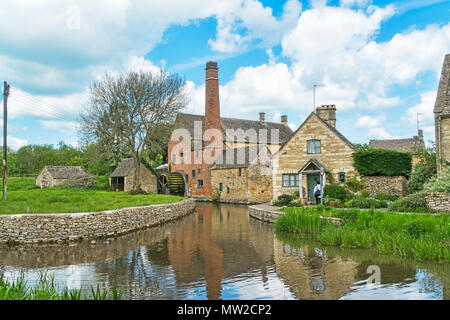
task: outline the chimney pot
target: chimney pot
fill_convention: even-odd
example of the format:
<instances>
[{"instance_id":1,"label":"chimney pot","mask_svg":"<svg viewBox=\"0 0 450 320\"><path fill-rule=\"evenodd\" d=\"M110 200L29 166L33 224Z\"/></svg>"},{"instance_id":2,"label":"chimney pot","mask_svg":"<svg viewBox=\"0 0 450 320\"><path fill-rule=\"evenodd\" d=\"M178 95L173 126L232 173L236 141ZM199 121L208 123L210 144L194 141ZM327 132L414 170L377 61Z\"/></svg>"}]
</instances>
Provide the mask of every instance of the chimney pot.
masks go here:
<instances>
[{"instance_id":1,"label":"chimney pot","mask_svg":"<svg viewBox=\"0 0 450 320\"><path fill-rule=\"evenodd\" d=\"M418 132L419 137L423 137L423 130L421 129L419 129Z\"/></svg>"},{"instance_id":2,"label":"chimney pot","mask_svg":"<svg viewBox=\"0 0 450 320\"><path fill-rule=\"evenodd\" d=\"M281 118L281 123L285 125L286 125L288 124L287 115L282 115Z\"/></svg>"},{"instance_id":3,"label":"chimney pot","mask_svg":"<svg viewBox=\"0 0 450 320\"><path fill-rule=\"evenodd\" d=\"M259 114L260 122L265 122L265 112L260 112Z\"/></svg>"}]
</instances>

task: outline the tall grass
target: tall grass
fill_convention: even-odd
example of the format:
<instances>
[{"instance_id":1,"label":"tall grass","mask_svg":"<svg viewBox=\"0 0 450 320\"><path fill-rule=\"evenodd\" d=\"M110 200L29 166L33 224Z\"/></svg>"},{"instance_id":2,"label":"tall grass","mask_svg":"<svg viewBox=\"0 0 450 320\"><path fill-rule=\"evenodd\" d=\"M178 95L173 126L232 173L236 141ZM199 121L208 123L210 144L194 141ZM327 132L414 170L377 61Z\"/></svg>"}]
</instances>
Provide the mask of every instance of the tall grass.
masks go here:
<instances>
[{"instance_id":1,"label":"tall grass","mask_svg":"<svg viewBox=\"0 0 450 320\"><path fill-rule=\"evenodd\" d=\"M40 271L38 281L36 285L32 287L28 285L24 277L23 271L21 271L18 278L11 282L4 280L3 275L0 275L0 300L120 300L124 291L118 291L115 287L110 294L105 290L101 290L98 285L95 289L91 287L91 291L90 295L82 294L82 289L70 289L66 287L60 288L55 281L54 276L49 276L46 271Z\"/></svg>"},{"instance_id":2,"label":"tall grass","mask_svg":"<svg viewBox=\"0 0 450 320\"><path fill-rule=\"evenodd\" d=\"M342 219L344 223L339 227L332 225L328 220L318 218L322 214L315 208L285 208L286 213L278 218L275 224L276 231L296 232L315 239L326 245L332 245L344 248L374 248L381 253L392 253L404 257L412 257L418 260L436 260L442 262L450 262L450 215L402 214L369 210L329 210L328 214Z\"/></svg>"},{"instance_id":3,"label":"tall grass","mask_svg":"<svg viewBox=\"0 0 450 320\"><path fill-rule=\"evenodd\" d=\"M21 178L8 178L8 194L7 201L0 201L0 214L39 213L60 213L83 212L99 211L117 209L122 208L167 203L168 199L168 195L153 194L149 195L141 194L133 195L123 192L115 192L107 189L108 181L106 177L97 177L98 184L94 188L88 189L83 189L63 187L47 188L41 189L35 186L35 178ZM184 197L170 196L170 203L180 201Z\"/></svg>"}]
</instances>

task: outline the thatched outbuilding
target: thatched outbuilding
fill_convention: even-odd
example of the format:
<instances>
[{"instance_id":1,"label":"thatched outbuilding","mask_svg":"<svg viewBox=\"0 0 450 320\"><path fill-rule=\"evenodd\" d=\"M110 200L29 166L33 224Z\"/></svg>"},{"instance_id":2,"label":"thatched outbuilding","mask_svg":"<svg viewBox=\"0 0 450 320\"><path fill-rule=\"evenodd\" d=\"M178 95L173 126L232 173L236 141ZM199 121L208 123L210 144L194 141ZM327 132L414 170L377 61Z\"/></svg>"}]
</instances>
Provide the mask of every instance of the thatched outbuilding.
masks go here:
<instances>
[{"instance_id":1,"label":"thatched outbuilding","mask_svg":"<svg viewBox=\"0 0 450 320\"><path fill-rule=\"evenodd\" d=\"M109 179L110 185L113 190L124 191L132 191L136 172L136 168L134 163L134 159L128 158L122 161L118 167L114 170ZM157 178L143 163L140 167L140 179L141 189L147 192L157 193Z\"/></svg>"},{"instance_id":2,"label":"thatched outbuilding","mask_svg":"<svg viewBox=\"0 0 450 320\"><path fill-rule=\"evenodd\" d=\"M81 167L77 166L45 166L40 173L36 179L36 186L41 187L39 188L67 185L71 180L80 178L81 177L90 177Z\"/></svg>"}]
</instances>

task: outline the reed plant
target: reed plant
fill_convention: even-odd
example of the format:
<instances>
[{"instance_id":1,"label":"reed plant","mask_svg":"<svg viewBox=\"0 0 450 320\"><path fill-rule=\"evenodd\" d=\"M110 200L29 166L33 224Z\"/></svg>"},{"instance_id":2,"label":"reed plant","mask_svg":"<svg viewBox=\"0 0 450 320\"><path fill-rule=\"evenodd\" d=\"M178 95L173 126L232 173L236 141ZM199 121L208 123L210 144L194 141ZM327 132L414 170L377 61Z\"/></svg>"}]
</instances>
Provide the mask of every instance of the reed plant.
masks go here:
<instances>
[{"instance_id":1,"label":"reed plant","mask_svg":"<svg viewBox=\"0 0 450 320\"><path fill-rule=\"evenodd\" d=\"M30 286L25 279L23 270L20 272L18 277L11 282L4 279L3 275L0 275L0 300L120 300L124 291L112 288L112 292L109 295L108 291L100 289L98 285L95 289L92 287L89 295L83 294L81 289L71 289L67 287L63 287L59 286L52 275L48 275L47 271L41 270L39 274L39 278L35 286Z\"/></svg>"},{"instance_id":2,"label":"reed plant","mask_svg":"<svg viewBox=\"0 0 450 320\"><path fill-rule=\"evenodd\" d=\"M305 208L287 208L283 209L286 213L277 219L275 227L278 232L293 232L306 237L312 237L323 244L337 246L343 248L374 248L381 253L393 253L398 256L414 258L418 260L436 260L442 262L450 262L450 215L444 214L439 215L423 214L402 214L369 210L343 210L335 209L325 210L318 208ZM330 216L342 219L343 223L338 227L332 224L330 220L325 219Z\"/></svg>"}]
</instances>

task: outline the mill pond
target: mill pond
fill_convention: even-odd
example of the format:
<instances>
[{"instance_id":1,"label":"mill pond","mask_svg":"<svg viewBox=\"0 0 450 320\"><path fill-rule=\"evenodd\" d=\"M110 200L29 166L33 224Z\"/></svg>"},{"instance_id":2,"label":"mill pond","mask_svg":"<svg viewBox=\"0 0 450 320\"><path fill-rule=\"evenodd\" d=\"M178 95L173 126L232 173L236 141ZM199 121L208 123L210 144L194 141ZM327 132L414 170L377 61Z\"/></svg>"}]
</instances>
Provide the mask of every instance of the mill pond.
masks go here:
<instances>
[{"instance_id":1,"label":"mill pond","mask_svg":"<svg viewBox=\"0 0 450 320\"><path fill-rule=\"evenodd\" d=\"M39 273L44 269L63 286L88 290L94 285L107 289L114 287L123 290L123 299L377 299L450 299L450 263L425 262L388 255L381 255L375 251L363 249L345 249L324 246L317 242L300 238L294 234L275 233L273 225L261 222L249 217L247 206L200 203L193 214L157 227L139 231L107 241L99 240L94 244L88 241L66 245L53 245L0 247L0 271L6 279L12 280L23 271L28 284L32 285L38 281ZM379 279L379 283L368 281L372 279Z\"/></svg>"}]
</instances>

